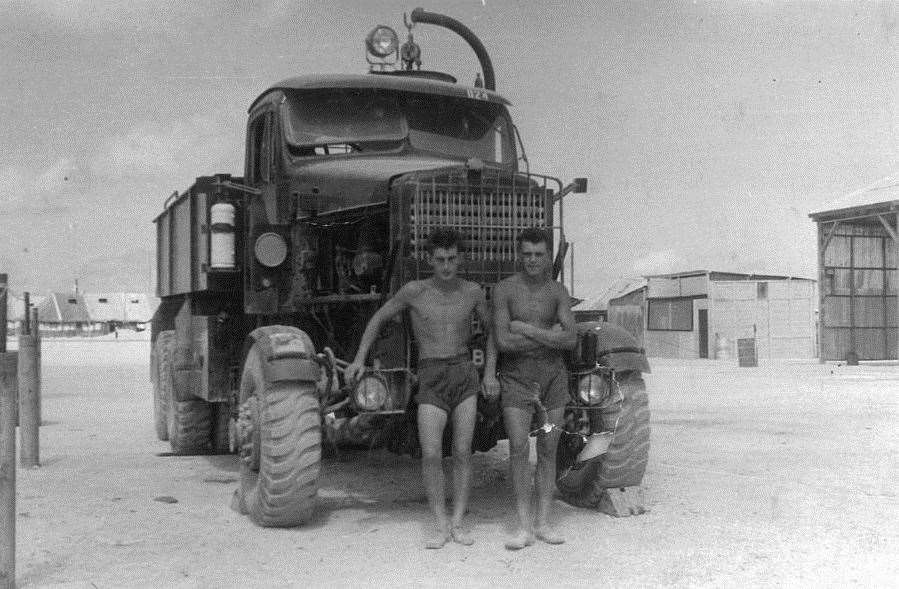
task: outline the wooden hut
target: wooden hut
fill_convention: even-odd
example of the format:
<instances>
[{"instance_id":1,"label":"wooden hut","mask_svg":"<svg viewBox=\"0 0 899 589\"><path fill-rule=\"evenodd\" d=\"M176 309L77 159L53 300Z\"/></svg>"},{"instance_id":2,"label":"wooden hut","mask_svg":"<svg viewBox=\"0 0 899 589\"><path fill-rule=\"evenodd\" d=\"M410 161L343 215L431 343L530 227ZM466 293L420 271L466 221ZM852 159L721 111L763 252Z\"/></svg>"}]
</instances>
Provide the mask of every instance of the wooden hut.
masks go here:
<instances>
[{"instance_id":1,"label":"wooden hut","mask_svg":"<svg viewBox=\"0 0 899 589\"><path fill-rule=\"evenodd\" d=\"M818 229L819 317L819 356L820 360L878 360L899 358L897 346L899 279L896 268L899 257L899 177L892 177L851 193L810 214Z\"/></svg>"},{"instance_id":2,"label":"wooden hut","mask_svg":"<svg viewBox=\"0 0 899 589\"><path fill-rule=\"evenodd\" d=\"M635 334L649 356L673 358L708 358L731 359L736 357L737 339L754 338L759 358L813 358L815 354L815 332L814 323L815 283L811 279L786 276L749 274L703 270L661 275L648 276L644 286L635 283L634 288L609 301L609 321L620 325Z\"/></svg>"}]
</instances>

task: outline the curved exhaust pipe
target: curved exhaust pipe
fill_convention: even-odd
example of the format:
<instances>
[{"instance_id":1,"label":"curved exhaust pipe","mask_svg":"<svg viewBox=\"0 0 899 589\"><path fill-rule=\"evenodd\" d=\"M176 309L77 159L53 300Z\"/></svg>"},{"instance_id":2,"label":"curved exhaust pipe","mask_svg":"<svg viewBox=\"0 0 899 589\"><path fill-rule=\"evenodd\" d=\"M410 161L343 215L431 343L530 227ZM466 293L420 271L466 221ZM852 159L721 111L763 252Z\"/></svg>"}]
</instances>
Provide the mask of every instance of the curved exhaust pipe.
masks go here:
<instances>
[{"instance_id":1,"label":"curved exhaust pipe","mask_svg":"<svg viewBox=\"0 0 899 589\"><path fill-rule=\"evenodd\" d=\"M411 14L411 22L430 24L449 29L461 36L468 43L475 53L480 63L484 78L484 85L487 90L495 91L495 79L493 66L489 56L484 46L477 36L466 26L453 18L437 13L427 12L420 7L414 9Z\"/></svg>"}]
</instances>

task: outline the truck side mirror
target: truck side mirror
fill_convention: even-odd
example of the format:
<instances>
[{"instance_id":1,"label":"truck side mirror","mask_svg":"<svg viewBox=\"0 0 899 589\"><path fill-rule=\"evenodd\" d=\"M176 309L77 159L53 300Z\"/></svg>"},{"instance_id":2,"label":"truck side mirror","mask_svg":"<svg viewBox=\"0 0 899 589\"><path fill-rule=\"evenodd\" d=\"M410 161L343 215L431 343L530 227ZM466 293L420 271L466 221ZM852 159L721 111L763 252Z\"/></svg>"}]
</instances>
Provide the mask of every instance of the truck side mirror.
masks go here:
<instances>
[{"instance_id":1,"label":"truck side mirror","mask_svg":"<svg viewBox=\"0 0 899 589\"><path fill-rule=\"evenodd\" d=\"M573 187L573 193L586 193L587 189L588 179L583 177L581 178L576 178L572 181Z\"/></svg>"}]
</instances>

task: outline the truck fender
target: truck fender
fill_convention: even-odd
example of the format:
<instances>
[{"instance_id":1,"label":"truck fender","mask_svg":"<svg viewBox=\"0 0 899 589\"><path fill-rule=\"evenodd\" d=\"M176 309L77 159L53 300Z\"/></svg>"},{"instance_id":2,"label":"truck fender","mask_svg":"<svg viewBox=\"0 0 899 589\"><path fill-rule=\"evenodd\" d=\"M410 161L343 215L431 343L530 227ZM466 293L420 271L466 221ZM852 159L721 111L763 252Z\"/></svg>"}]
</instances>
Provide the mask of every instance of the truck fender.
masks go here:
<instances>
[{"instance_id":1,"label":"truck fender","mask_svg":"<svg viewBox=\"0 0 899 589\"><path fill-rule=\"evenodd\" d=\"M316 359L315 347L310 337L303 331L293 326L274 325L256 328L247 336L244 346L244 359L255 344L261 356L265 380L269 383L285 381L297 381L318 382L321 377L321 368Z\"/></svg>"},{"instance_id":2,"label":"truck fender","mask_svg":"<svg viewBox=\"0 0 899 589\"><path fill-rule=\"evenodd\" d=\"M587 358L579 357L579 363L591 365L595 362L601 365L610 367L617 372L634 371L641 373L647 373L651 372L644 350L633 335L620 326L606 322L598 321L577 323L578 339L578 348L576 354L582 356L587 355L592 357Z\"/></svg>"}]
</instances>

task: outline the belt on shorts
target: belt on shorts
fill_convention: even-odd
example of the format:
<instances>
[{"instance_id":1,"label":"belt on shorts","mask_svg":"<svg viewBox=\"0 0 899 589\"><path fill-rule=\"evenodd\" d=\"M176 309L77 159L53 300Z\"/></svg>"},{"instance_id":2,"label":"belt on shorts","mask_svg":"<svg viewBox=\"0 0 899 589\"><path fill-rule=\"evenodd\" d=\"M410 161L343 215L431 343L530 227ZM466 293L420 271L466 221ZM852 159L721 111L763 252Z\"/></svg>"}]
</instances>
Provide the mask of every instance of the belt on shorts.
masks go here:
<instances>
[{"instance_id":1,"label":"belt on shorts","mask_svg":"<svg viewBox=\"0 0 899 589\"><path fill-rule=\"evenodd\" d=\"M454 365L471 361L471 355L468 353L462 353L454 356L443 358L423 358L418 360L418 367L420 368L432 365L442 364L443 365Z\"/></svg>"},{"instance_id":2,"label":"belt on shorts","mask_svg":"<svg viewBox=\"0 0 899 589\"><path fill-rule=\"evenodd\" d=\"M500 354L500 362L515 363L546 360L551 361L564 358L560 352L553 349L541 349L537 350L521 352L507 353Z\"/></svg>"}]
</instances>

